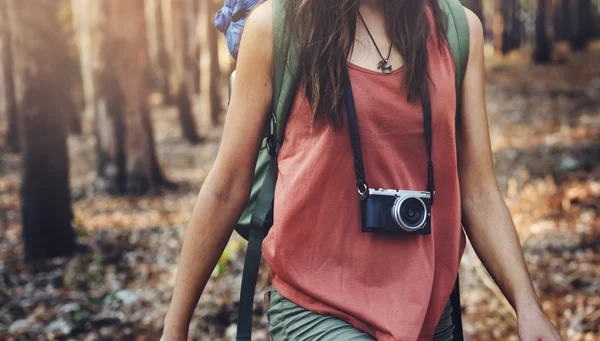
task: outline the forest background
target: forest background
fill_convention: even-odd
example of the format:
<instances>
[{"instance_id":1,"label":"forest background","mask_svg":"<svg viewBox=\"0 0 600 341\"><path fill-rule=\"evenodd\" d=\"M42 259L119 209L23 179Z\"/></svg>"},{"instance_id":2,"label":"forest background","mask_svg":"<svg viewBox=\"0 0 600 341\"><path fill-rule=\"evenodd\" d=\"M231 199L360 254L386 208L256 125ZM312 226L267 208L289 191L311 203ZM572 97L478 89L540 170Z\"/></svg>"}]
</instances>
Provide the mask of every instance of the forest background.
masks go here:
<instances>
[{"instance_id":1,"label":"forest background","mask_svg":"<svg viewBox=\"0 0 600 341\"><path fill-rule=\"evenodd\" d=\"M0 277L0 340L158 340L172 290L184 231L196 196L217 152L227 107L228 77L235 66L221 33L214 28L214 15L224 1L191 0L0 0ZM471 0L462 2L483 20L486 37L486 98L497 179L514 220L543 309L569 341L600 340L600 46L600 0ZM469 246L462 261L460 274L465 337L469 340L517 340L515 315ZM197 307L190 331L191 340L230 340L234 336L245 241L233 235ZM268 339L262 301L255 304L257 340ZM264 265L256 294L260 297L268 285L268 269Z\"/></svg>"}]
</instances>

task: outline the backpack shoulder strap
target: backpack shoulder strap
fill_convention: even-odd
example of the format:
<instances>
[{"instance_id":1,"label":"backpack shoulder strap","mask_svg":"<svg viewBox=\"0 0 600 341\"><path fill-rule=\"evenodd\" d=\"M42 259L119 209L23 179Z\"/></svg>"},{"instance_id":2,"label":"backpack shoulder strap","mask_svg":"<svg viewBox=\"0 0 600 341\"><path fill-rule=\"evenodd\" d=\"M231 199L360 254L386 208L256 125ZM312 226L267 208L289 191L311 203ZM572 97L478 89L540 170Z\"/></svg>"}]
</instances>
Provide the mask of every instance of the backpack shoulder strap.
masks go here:
<instances>
[{"instance_id":1,"label":"backpack shoulder strap","mask_svg":"<svg viewBox=\"0 0 600 341\"><path fill-rule=\"evenodd\" d=\"M242 277L242 283L240 295L239 314L236 341L251 341L253 308L253 302L261 259L261 248L262 242L270 226L269 217L272 213L275 188L278 172L277 157L276 152L284 139L285 126L289 113L289 107L293 97L298 80L299 61L296 47L289 38L290 33L285 22L285 6L286 0L273 0L273 76L272 80L273 90L272 100L273 112L271 119L269 133L267 137L267 144L272 143L275 152L265 156L269 158L266 162L266 169L252 213L247 249Z\"/></svg>"},{"instance_id":2,"label":"backpack shoulder strap","mask_svg":"<svg viewBox=\"0 0 600 341\"><path fill-rule=\"evenodd\" d=\"M468 61L469 47L469 25L465 10L459 0L441 0L440 3L442 9L446 14L448 18L446 37L454 60L456 73L455 77L456 85L456 121L458 125L460 121L460 96L462 84ZM450 300L452 307L452 319L454 327L453 336L453 340L460 341L464 340L463 335L461 310L460 301L460 291L459 278L457 277L454 288L450 296Z\"/></svg>"},{"instance_id":3,"label":"backpack shoulder strap","mask_svg":"<svg viewBox=\"0 0 600 341\"><path fill-rule=\"evenodd\" d=\"M456 72L456 83L457 99L460 99L460 91L468 60L469 48L469 25L465 10L459 0L442 0L440 3L442 9L446 14L448 18L446 37L448 42L454 59Z\"/></svg>"},{"instance_id":4,"label":"backpack shoulder strap","mask_svg":"<svg viewBox=\"0 0 600 341\"><path fill-rule=\"evenodd\" d=\"M273 77L272 81L273 87L273 112L276 116L278 125L277 129L277 139L280 144L283 140L285 127L289 113L289 108L298 83L299 68L298 47L292 42L290 29L286 23L286 0L273 0L273 39Z\"/></svg>"},{"instance_id":5,"label":"backpack shoulder strap","mask_svg":"<svg viewBox=\"0 0 600 341\"><path fill-rule=\"evenodd\" d=\"M270 152L271 158L252 216L252 224L256 226L263 226L272 207L276 180L277 180L277 161L276 153L284 138L285 127L289 113L290 105L295 92L298 81L299 61L297 47L290 37L291 33L286 24L286 12L285 5L287 0L273 0L273 74L272 83L273 91L272 100L273 112L270 122L270 134L267 139L267 143L274 152Z\"/></svg>"},{"instance_id":6,"label":"backpack shoulder strap","mask_svg":"<svg viewBox=\"0 0 600 341\"><path fill-rule=\"evenodd\" d=\"M285 127L289 113L289 108L297 86L299 65L297 46L292 43L290 37L290 32L285 22L285 6L286 0L273 0L273 58L272 97L272 113L270 121L269 133L267 137L267 144L270 149L270 161L252 215L252 225L263 227L272 207L276 180L277 180L277 159L276 154L284 138Z\"/></svg>"}]
</instances>

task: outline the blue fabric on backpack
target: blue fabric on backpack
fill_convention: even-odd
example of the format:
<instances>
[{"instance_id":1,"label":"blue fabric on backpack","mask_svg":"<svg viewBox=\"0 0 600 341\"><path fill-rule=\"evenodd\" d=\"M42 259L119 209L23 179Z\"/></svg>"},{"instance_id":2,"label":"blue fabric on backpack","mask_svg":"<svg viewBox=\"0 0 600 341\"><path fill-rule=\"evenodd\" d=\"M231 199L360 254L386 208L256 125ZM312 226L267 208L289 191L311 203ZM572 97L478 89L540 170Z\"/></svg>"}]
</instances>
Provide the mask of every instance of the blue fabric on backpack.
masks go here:
<instances>
[{"instance_id":1,"label":"blue fabric on backpack","mask_svg":"<svg viewBox=\"0 0 600 341\"><path fill-rule=\"evenodd\" d=\"M260 1L258 0L225 0L224 5L217 13L215 17L215 25L219 31L225 33L228 48L233 58L237 58L240 40L248 12Z\"/></svg>"}]
</instances>

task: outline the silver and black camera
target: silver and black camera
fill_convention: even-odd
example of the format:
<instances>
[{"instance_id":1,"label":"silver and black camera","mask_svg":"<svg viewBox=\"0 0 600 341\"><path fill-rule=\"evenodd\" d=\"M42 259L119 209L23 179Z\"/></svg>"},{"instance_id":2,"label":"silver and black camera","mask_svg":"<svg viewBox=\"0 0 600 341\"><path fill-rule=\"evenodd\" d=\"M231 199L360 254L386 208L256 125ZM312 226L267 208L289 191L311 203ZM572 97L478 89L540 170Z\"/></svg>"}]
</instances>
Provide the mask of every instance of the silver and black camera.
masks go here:
<instances>
[{"instance_id":1,"label":"silver and black camera","mask_svg":"<svg viewBox=\"0 0 600 341\"><path fill-rule=\"evenodd\" d=\"M431 193L426 191L397 190L383 189L368 189L368 194L362 203L363 232L409 233L410 234L427 235L431 234Z\"/></svg>"}]
</instances>

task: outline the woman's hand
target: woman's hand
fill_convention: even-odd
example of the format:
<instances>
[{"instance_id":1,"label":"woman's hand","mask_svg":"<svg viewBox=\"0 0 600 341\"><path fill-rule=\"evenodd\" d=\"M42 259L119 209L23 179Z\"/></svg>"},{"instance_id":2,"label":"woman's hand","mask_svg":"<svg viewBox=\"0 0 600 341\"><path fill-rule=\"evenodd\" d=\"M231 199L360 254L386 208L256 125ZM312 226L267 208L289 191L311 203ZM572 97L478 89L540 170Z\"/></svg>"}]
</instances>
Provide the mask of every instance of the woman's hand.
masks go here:
<instances>
[{"instance_id":1,"label":"woman's hand","mask_svg":"<svg viewBox=\"0 0 600 341\"><path fill-rule=\"evenodd\" d=\"M534 307L519 312L518 319L517 318L519 336L521 341L566 341L559 333L555 327L539 307Z\"/></svg>"}]
</instances>

